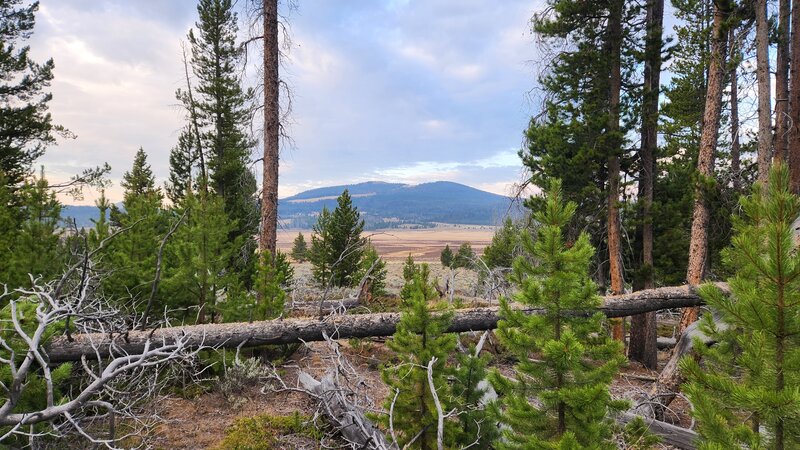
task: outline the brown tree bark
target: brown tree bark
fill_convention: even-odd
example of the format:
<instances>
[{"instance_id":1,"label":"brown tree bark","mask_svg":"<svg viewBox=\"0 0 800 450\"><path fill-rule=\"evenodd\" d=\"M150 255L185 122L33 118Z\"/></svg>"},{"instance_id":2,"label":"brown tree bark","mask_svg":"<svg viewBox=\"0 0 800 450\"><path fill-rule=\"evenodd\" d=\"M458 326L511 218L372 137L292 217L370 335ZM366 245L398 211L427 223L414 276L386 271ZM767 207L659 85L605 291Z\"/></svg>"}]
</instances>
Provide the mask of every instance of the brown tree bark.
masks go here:
<instances>
[{"instance_id":1,"label":"brown tree bark","mask_svg":"<svg viewBox=\"0 0 800 450\"><path fill-rule=\"evenodd\" d=\"M766 183L772 158L771 103L771 93L769 51L769 42L767 16L767 0L755 0L756 44L757 65L756 69L758 90L758 148L757 152L758 174L758 182Z\"/></svg>"},{"instance_id":2,"label":"brown tree bark","mask_svg":"<svg viewBox=\"0 0 800 450\"><path fill-rule=\"evenodd\" d=\"M738 109L738 67L734 64L730 69L730 103L731 125L731 167L733 188L737 193L741 188L741 170L740 163L741 155L740 136L739 131L740 127ZM729 47L732 59L736 53L736 59L738 60L738 51L735 44L735 29L729 30Z\"/></svg>"},{"instance_id":3,"label":"brown tree bark","mask_svg":"<svg viewBox=\"0 0 800 450\"><path fill-rule=\"evenodd\" d=\"M264 0L263 4L264 52L263 56L264 86L264 153L262 162L263 170L261 208L261 227L259 239L259 249L262 253L269 252L274 256L276 250L277 228L279 148L280 121L279 114L279 56L277 0Z\"/></svg>"},{"instance_id":4,"label":"brown tree bark","mask_svg":"<svg viewBox=\"0 0 800 450\"><path fill-rule=\"evenodd\" d=\"M693 285L699 284L703 278L708 256L708 229L710 218L709 206L706 199L706 191L708 184L713 183L715 155L718 137L727 51L727 38L725 23L730 11L730 5L727 0L714 1L714 13L709 60L708 86L706 93L703 129L702 127L697 169L698 180L695 190L687 274L687 282ZM698 316L698 308L685 308L682 312L679 328L681 334Z\"/></svg>"},{"instance_id":5,"label":"brown tree bark","mask_svg":"<svg viewBox=\"0 0 800 450\"><path fill-rule=\"evenodd\" d=\"M792 0L791 21L791 57L795 61L791 64L790 73L789 108L789 120L790 126L788 138L787 157L789 162L790 178L790 183L792 191L796 193L800 193L800 0Z\"/></svg>"},{"instance_id":6,"label":"brown tree bark","mask_svg":"<svg viewBox=\"0 0 800 450\"><path fill-rule=\"evenodd\" d=\"M131 331L125 334L110 336L105 333L73 335L71 340L64 336L54 338L46 348L51 363L80 360L81 356L104 357L122 352L140 354L146 342L170 342L182 336L189 347L204 346L226 348L318 341L325 340L325 334L336 340L357 337L389 336L394 333L401 316L397 313L336 315L322 319L312 318L289 318L248 323L205 324L163 328L143 331ZM610 318L625 317L652 311L703 305L703 301L696 292L696 286L685 286L659 288L615 296L605 297L602 306L596 309L577 311L563 311L564 315L575 315L586 316L599 312ZM478 331L496 328L499 317L497 307L456 310L448 332ZM527 314L546 314L542 309L526 308ZM726 283L717 283L718 287L727 292Z\"/></svg>"},{"instance_id":7,"label":"brown tree bark","mask_svg":"<svg viewBox=\"0 0 800 450\"><path fill-rule=\"evenodd\" d=\"M607 199L607 235L609 255L611 290L612 295L622 294L624 287L624 283L621 252L621 230L619 212L620 168L619 122L620 118L621 68L622 20L623 0L612 0L610 8L607 29L607 39L608 55L611 60L609 78L609 120L607 132L610 137L606 140L609 145L608 167L609 177ZM624 340L624 323L620 320L613 323L613 339L620 341Z\"/></svg>"},{"instance_id":8,"label":"brown tree bark","mask_svg":"<svg viewBox=\"0 0 800 450\"><path fill-rule=\"evenodd\" d=\"M646 21L647 36L645 45L644 90L642 109L642 121L640 158L641 164L638 191L640 205L639 246L641 267L635 289L650 289L654 287L653 266L653 226L651 209L653 200L653 190L656 161L660 83L664 4L664 0L652 0L647 4ZM653 369L657 368L657 328L655 311L640 315L632 316L631 324L629 359L638 361L648 368Z\"/></svg>"},{"instance_id":9,"label":"brown tree bark","mask_svg":"<svg viewBox=\"0 0 800 450\"><path fill-rule=\"evenodd\" d=\"M786 162L788 127L789 66L790 59L789 42L790 0L780 0L779 5L777 38L776 69L775 82L776 86L775 101L775 117L774 156L775 161Z\"/></svg>"}]
</instances>

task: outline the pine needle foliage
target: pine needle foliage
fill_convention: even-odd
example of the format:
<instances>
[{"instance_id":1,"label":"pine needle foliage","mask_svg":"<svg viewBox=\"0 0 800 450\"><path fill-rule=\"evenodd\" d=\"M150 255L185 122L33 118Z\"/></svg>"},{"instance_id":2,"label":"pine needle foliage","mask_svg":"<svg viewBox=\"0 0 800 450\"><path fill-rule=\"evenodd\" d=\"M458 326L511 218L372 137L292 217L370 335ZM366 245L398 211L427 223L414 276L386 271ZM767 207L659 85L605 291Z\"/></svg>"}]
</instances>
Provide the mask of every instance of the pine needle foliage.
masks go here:
<instances>
[{"instance_id":1,"label":"pine needle foliage","mask_svg":"<svg viewBox=\"0 0 800 450\"><path fill-rule=\"evenodd\" d=\"M727 327L717 326L709 314L702 319L701 330L716 342L715 346L695 345L702 362L687 358L680 363L689 381L684 388L693 404L703 449L727 449L731 448L776 449L800 448L800 254L792 225L800 213L800 197L792 194L789 188L789 175L786 166L776 164L765 187L756 183L750 196L742 198L740 204L745 218L734 220L736 233L729 249L724 252L724 262L737 272L728 282L732 295L726 296L713 285L702 286L700 293L710 307L719 314Z\"/></svg>"},{"instance_id":2,"label":"pine needle foliage","mask_svg":"<svg viewBox=\"0 0 800 450\"><path fill-rule=\"evenodd\" d=\"M446 360L456 347L455 335L446 332L454 314L441 304L430 305L429 300L436 298L436 292L423 274L416 274L403 297L403 310L393 339L386 344L397 354L397 360L383 368L382 377L391 390L384 407L390 412L399 447L425 450L437 448L437 413L427 376L427 366L432 359L437 358L433 368L433 379L439 399L443 402L449 397ZM445 443L452 442L455 422L447 420L445 424ZM389 417L384 417L384 422L388 425Z\"/></svg>"},{"instance_id":3,"label":"pine needle foliage","mask_svg":"<svg viewBox=\"0 0 800 450\"><path fill-rule=\"evenodd\" d=\"M503 397L497 409L501 421L507 426L497 447L503 449L535 449L576 448L609 449L616 448L611 440L612 424L608 413L624 408L626 403L612 400L608 388L623 359L621 345L611 340L604 328L604 315L592 312L601 302L596 286L587 275L594 251L585 232L573 244L564 240L564 229L576 211L575 203L564 203L559 181L554 183L534 218L540 225L536 241L528 234L522 235L522 247L528 258L520 257L515 260L512 280L520 290L512 299L501 298L501 320L498 325L498 336L501 342L518 360L515 378L505 378L495 371L491 378L495 387ZM528 315L513 308L511 301L530 307L543 308L546 314ZM566 310L585 310L586 314L565 314Z\"/></svg>"}]
</instances>

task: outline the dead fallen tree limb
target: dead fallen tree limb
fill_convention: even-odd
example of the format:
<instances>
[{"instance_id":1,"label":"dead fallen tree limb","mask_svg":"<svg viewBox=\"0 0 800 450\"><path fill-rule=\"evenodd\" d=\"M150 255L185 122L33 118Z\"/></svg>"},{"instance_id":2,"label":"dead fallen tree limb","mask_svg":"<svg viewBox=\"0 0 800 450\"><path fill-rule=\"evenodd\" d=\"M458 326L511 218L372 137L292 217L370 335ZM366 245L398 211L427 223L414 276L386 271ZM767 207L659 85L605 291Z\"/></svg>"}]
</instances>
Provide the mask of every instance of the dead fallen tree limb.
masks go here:
<instances>
[{"instance_id":1,"label":"dead fallen tree limb","mask_svg":"<svg viewBox=\"0 0 800 450\"><path fill-rule=\"evenodd\" d=\"M648 426L651 433L660 437L662 443L684 450L695 450L698 434L692 430L683 428L664 422L643 417L642 418ZM629 413L623 413L617 416L617 421L625 425L639 416Z\"/></svg>"},{"instance_id":2,"label":"dead fallen tree limb","mask_svg":"<svg viewBox=\"0 0 800 450\"><path fill-rule=\"evenodd\" d=\"M164 328L145 331L130 331L122 335L94 334L73 335L71 341L64 337L55 338L46 348L51 362L77 361L83 356L95 356L106 357L114 355L140 353L148 341L168 343L180 338L188 345L230 348L271 344L284 344L324 340L325 333L333 339L388 336L393 334L400 317L400 313L378 313L380 314L336 315L321 319L313 318L282 319L249 323L206 324ZM606 297L602 306L594 310L573 311L566 314L587 315L600 312L609 317L623 317L653 311L702 305L703 301L692 286L681 286L639 291L633 293ZM496 328L499 319L497 307L456 310L449 332L481 331ZM528 314L543 314L541 309L524 309ZM719 284L720 288L727 289L727 285Z\"/></svg>"},{"instance_id":3,"label":"dead fallen tree limb","mask_svg":"<svg viewBox=\"0 0 800 450\"><path fill-rule=\"evenodd\" d=\"M360 409L350 403L347 398L347 390L338 384L332 374L326 374L322 379L318 381L305 372L300 371L298 381L300 385L318 398L322 405L324 415L334 428L339 431L348 443L353 444L356 449L397 450L397 446L388 441L382 431L375 426L364 414Z\"/></svg>"}]
</instances>

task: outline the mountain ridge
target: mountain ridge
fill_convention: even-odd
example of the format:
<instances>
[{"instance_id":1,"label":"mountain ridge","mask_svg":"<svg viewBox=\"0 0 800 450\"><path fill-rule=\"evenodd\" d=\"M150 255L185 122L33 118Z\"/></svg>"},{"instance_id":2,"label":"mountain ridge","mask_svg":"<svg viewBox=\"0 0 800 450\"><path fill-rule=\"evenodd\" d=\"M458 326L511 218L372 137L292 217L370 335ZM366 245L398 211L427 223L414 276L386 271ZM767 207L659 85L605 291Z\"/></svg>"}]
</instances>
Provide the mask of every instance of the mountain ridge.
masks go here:
<instances>
[{"instance_id":1,"label":"mountain ridge","mask_svg":"<svg viewBox=\"0 0 800 450\"><path fill-rule=\"evenodd\" d=\"M336 207L336 198L347 188L354 204L360 210L366 229L391 228L431 228L441 223L463 225L499 225L505 216L518 214L517 206L508 197L484 191L455 182L439 181L417 184L391 183L379 181L369 181L360 183L321 187L307 190L279 200L279 216L282 228L310 229L316 222L317 215L325 206L331 210ZM100 217L96 207L83 205L63 205L62 218L74 218L78 227L93 227L93 221Z\"/></svg>"}]
</instances>

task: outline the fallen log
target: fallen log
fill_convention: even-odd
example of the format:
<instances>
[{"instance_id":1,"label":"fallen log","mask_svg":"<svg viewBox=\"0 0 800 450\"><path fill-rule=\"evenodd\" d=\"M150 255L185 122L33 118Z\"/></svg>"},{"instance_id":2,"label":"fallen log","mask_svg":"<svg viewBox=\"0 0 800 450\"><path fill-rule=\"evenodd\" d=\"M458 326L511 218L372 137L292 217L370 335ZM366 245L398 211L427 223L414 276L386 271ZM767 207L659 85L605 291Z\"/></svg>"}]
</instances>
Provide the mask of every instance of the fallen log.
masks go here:
<instances>
[{"instance_id":1,"label":"fallen log","mask_svg":"<svg viewBox=\"0 0 800 450\"><path fill-rule=\"evenodd\" d=\"M82 356L103 358L115 355L141 353L147 341L160 342L171 342L181 336L189 347L237 348L270 344L284 344L324 340L324 333L335 339L389 336L393 334L400 317L400 313L377 313L379 314L337 315L321 318L294 318L246 323L207 324L171 327L112 335L97 333L54 338L46 348L50 361L54 363L80 360ZM697 295L695 287L686 285L638 291L633 293L605 297L602 305L596 309L576 311L566 311L565 314L587 316L599 312L609 317L623 317L651 311L703 305L703 300ZM499 318L497 306L456 310L448 332L482 331L496 328ZM528 314L544 314L542 309L520 308ZM719 284L720 288L727 289L727 285Z\"/></svg>"},{"instance_id":2,"label":"fallen log","mask_svg":"<svg viewBox=\"0 0 800 450\"><path fill-rule=\"evenodd\" d=\"M644 421L648 426L650 432L660 437L662 443L684 450L695 450L698 434L692 430L683 428L664 422L653 419L642 417ZM641 417L631 413L622 413L617 416L617 421L624 425L638 417Z\"/></svg>"}]
</instances>

